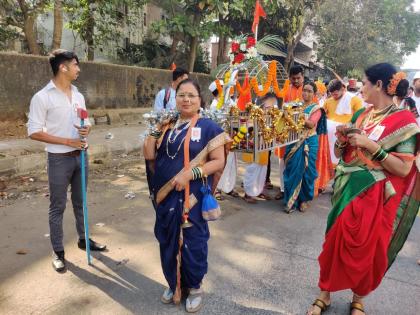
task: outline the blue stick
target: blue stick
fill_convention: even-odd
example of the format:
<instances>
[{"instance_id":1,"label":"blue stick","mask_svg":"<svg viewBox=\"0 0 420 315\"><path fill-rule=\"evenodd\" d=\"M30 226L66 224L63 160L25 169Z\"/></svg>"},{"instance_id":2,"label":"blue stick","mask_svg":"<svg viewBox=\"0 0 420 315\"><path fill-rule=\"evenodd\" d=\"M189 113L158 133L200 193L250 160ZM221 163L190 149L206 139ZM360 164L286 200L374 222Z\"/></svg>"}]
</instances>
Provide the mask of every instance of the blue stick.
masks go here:
<instances>
[{"instance_id":1,"label":"blue stick","mask_svg":"<svg viewBox=\"0 0 420 315\"><path fill-rule=\"evenodd\" d=\"M81 166L82 188L82 192L83 208L84 222L85 240L87 257L88 265L91 265L90 247L89 234L88 213L87 201L86 182L85 160L85 151L83 148L81 151ZM81 126L83 129L84 125L84 119L81 119Z\"/></svg>"}]
</instances>

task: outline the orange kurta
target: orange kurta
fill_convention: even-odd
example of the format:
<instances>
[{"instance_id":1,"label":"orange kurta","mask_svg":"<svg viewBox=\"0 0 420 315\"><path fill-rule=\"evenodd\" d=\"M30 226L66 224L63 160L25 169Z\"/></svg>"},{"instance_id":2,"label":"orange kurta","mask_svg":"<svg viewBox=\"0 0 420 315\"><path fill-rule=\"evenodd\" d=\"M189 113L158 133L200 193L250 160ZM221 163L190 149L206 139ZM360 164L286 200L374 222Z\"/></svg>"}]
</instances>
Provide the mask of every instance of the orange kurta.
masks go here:
<instances>
[{"instance_id":1,"label":"orange kurta","mask_svg":"<svg viewBox=\"0 0 420 315\"><path fill-rule=\"evenodd\" d=\"M298 100L302 100L302 95L303 85L298 88L291 84L288 89L286 95L284 99L284 102L290 102Z\"/></svg>"}]
</instances>

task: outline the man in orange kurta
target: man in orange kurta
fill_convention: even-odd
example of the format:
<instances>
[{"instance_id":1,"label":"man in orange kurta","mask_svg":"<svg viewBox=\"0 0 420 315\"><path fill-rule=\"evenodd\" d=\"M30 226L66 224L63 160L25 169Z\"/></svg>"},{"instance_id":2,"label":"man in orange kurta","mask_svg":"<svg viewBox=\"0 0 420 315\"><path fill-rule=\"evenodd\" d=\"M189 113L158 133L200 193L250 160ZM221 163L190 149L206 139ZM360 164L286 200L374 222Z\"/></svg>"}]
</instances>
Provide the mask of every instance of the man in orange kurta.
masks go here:
<instances>
[{"instance_id":1,"label":"man in orange kurta","mask_svg":"<svg viewBox=\"0 0 420 315\"><path fill-rule=\"evenodd\" d=\"M304 79L304 72L303 68L299 65L298 65L291 67L289 75L291 84L287 91L286 96L285 94L284 102L290 102L298 100L302 100L302 94Z\"/></svg>"}]
</instances>

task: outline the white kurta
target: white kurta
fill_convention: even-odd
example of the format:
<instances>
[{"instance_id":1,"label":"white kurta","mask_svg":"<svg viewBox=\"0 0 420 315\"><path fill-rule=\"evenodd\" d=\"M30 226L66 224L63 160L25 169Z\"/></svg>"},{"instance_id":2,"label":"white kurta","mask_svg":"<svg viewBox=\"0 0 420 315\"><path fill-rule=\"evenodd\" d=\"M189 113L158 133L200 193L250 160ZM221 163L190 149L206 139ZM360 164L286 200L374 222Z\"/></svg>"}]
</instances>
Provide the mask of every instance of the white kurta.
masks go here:
<instances>
[{"instance_id":1,"label":"white kurta","mask_svg":"<svg viewBox=\"0 0 420 315\"><path fill-rule=\"evenodd\" d=\"M255 197L259 196L263 192L265 184L266 177L267 171L267 165L262 165L255 163L251 163L246 167L246 171L244 175L244 188L245 192L248 196Z\"/></svg>"},{"instance_id":2,"label":"white kurta","mask_svg":"<svg viewBox=\"0 0 420 315\"><path fill-rule=\"evenodd\" d=\"M237 173L237 160L236 153L234 152L229 152L227 158L225 167L221 177L218 183L217 189L221 190L225 193L230 193L234 188L236 183Z\"/></svg>"}]
</instances>

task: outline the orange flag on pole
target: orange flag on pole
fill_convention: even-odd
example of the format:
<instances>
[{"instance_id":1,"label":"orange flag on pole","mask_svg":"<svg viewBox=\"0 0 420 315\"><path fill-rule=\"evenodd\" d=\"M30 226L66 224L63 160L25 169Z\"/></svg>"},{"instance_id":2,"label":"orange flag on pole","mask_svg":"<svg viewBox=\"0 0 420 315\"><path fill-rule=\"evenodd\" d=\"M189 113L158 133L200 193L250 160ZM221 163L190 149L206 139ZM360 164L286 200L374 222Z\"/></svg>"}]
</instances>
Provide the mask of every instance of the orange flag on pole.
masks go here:
<instances>
[{"instance_id":1,"label":"orange flag on pole","mask_svg":"<svg viewBox=\"0 0 420 315\"><path fill-rule=\"evenodd\" d=\"M257 24L258 26L259 22L260 17L266 17L266 13L263 8L260 4L259 0L256 1L256 2L254 14L254 18L252 26L252 30L254 34L255 33L257 29Z\"/></svg>"}]
</instances>

